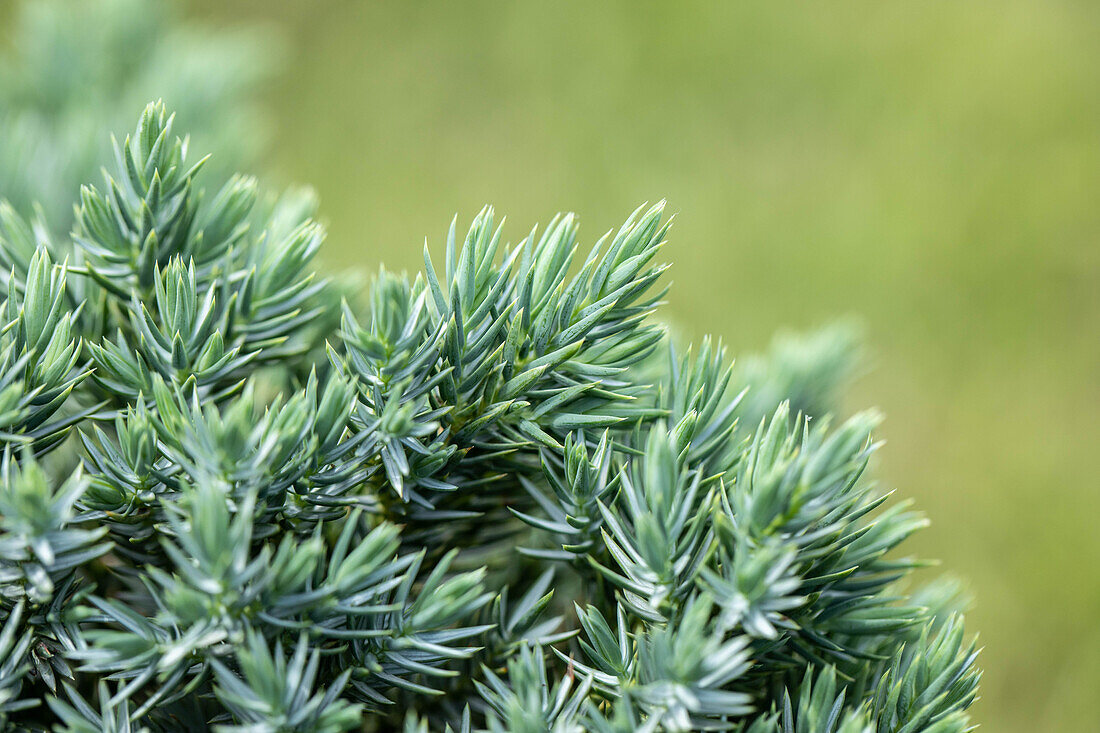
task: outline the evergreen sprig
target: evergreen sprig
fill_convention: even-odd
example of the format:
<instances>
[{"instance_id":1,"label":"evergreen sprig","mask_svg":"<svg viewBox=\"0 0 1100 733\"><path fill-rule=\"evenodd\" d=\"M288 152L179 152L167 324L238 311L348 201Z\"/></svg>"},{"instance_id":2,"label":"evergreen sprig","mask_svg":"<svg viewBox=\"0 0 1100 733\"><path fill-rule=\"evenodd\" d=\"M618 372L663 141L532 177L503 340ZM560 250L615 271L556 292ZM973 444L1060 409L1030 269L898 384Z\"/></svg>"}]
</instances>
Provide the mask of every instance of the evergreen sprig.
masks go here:
<instances>
[{"instance_id":1,"label":"evergreen sprig","mask_svg":"<svg viewBox=\"0 0 1100 733\"><path fill-rule=\"evenodd\" d=\"M654 316L665 289L657 256L670 229L663 203L634 211L622 226L582 251L572 214L509 246L490 208L480 212L463 238L452 221L438 268L426 246L424 272L412 279L382 271L370 286L366 307L334 302L332 286L310 269L324 233L295 196L261 205L254 180L233 176L211 197L164 104L153 104L122 143L101 188L85 186L77 211L73 261L55 263L49 229L0 207L0 259L10 271L0 311L0 418L5 452L0 477L0 720L28 730L471 731L965 731L978 680L974 649L942 588L907 593L904 578L919 563L895 552L926 521L866 478L878 417L867 412L833 424L834 392L853 366L850 330L777 343L771 354L735 367L716 341L679 349Z\"/></svg>"}]
</instances>

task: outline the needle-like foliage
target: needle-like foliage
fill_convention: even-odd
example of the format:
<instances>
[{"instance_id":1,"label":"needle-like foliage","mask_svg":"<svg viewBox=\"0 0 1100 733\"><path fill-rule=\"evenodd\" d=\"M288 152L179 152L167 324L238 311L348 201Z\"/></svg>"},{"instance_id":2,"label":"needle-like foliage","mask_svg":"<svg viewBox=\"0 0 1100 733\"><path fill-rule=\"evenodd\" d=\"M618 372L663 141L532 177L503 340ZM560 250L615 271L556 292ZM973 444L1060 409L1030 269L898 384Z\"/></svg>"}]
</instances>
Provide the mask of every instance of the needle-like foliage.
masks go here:
<instances>
[{"instance_id":1,"label":"needle-like foliage","mask_svg":"<svg viewBox=\"0 0 1100 733\"><path fill-rule=\"evenodd\" d=\"M260 207L253 180L234 176L206 197L201 169L163 104L153 104L121 142L102 182L81 189L71 262L52 259L48 235L7 208L0 210L0 257L10 271L0 310L0 589L0 721L23 730L110 731L534 731L959 732L970 729L966 709L976 697L975 650L941 590L907 594L902 583L917 563L896 550L925 521L866 478L878 419L871 413L833 421L834 391L852 365L848 331L786 342L740 369L716 342L675 349L655 313L665 292L659 255L670 228L662 204L641 207L591 247L581 247L576 219L566 214L510 245L490 208L477 215L465 236L452 221L440 257L425 247L424 271L412 279L382 271L369 289L366 306L334 306L331 285L310 268L324 233L295 198Z\"/></svg>"}]
</instances>

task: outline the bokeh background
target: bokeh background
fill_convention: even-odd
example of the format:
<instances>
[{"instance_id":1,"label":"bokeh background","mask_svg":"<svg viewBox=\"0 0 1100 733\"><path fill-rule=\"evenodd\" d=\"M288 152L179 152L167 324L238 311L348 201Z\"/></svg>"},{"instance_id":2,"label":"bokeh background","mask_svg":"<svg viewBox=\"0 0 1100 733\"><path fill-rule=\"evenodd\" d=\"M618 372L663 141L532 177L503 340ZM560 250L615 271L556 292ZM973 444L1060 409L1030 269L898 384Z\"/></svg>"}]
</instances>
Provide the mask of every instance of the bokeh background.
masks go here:
<instances>
[{"instance_id":1,"label":"bokeh background","mask_svg":"<svg viewBox=\"0 0 1100 733\"><path fill-rule=\"evenodd\" d=\"M976 720L995 731L1094 730L1100 677L1100 424L1100 204L1100 4L1083 0L930 1L917 3L563 2L548 3L189 0L180 12L195 28L244 29L255 54L236 59L250 86L266 78L260 98L247 100L231 84L201 104L222 105L246 131L255 169L278 181L313 184L331 233L324 260L331 269L418 269L423 239L438 244L454 212L465 222L487 201L508 216L513 241L560 209L576 211L591 242L640 203L667 197L677 217L665 255L675 263L669 313L686 333L719 335L739 353L764 348L776 329L812 327L851 314L863 322L872 362L845 399L850 409L878 404L888 416L878 476L927 511L933 522L912 544L966 581L976 600L967 622L983 639L983 698L974 711ZM126 121L138 111L126 94L108 92ZM155 93L174 105L175 88Z\"/></svg>"}]
</instances>

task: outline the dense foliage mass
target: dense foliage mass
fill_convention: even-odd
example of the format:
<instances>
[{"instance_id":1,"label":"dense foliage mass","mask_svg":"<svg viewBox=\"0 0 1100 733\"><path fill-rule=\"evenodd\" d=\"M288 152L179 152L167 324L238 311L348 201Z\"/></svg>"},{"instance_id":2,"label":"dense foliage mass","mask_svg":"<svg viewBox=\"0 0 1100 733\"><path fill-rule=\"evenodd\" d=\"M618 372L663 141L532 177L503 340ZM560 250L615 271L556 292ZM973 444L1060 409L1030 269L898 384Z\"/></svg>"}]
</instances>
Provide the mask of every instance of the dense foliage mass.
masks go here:
<instances>
[{"instance_id":1,"label":"dense foliage mass","mask_svg":"<svg viewBox=\"0 0 1100 733\"><path fill-rule=\"evenodd\" d=\"M7 271L0 338L0 588L0 720L18 729L294 731L388 730L591 731L966 731L979 675L948 587L906 592L901 584L917 563L892 551L925 521L864 478L877 417L866 413L835 423L826 416L835 383L850 366L847 332L778 344L772 355L735 370L716 342L678 349L652 315L664 292L658 254L669 227L660 205L635 211L622 227L582 250L571 214L509 246L487 208L462 236L453 222L440 255L425 250L424 272L411 279L383 271L372 281L364 307L347 304L311 267L324 235L299 197L264 200L252 179L235 175L204 194L200 169L162 104L148 106L102 183L82 188L70 245L29 224L10 207L0 210L0 260Z\"/></svg>"}]
</instances>

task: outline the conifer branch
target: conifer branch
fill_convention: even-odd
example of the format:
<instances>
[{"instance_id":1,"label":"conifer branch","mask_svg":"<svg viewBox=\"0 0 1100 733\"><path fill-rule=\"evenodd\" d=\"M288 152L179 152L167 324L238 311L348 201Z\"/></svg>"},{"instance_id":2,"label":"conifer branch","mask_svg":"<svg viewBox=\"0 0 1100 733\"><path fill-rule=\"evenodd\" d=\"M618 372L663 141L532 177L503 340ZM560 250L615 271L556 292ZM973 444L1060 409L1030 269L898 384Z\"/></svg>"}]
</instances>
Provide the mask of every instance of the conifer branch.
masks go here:
<instances>
[{"instance_id":1,"label":"conifer branch","mask_svg":"<svg viewBox=\"0 0 1100 733\"><path fill-rule=\"evenodd\" d=\"M676 349L654 314L665 293L658 256L670 228L662 203L634 211L623 225L582 250L576 219L565 214L511 246L487 207L462 237L452 222L439 260L425 248L424 271L412 279L382 271L369 287L367 306L335 305L327 282L311 269L324 234L295 195L266 205L249 177L232 177L206 198L201 169L163 103L148 106L101 186L82 189L71 260L56 265L48 226L0 206L0 262L10 271L0 310L0 589L0 721L33 730L353 730L361 728L472 731L965 731L977 687L976 652L943 588L907 593L902 582L918 563L897 550L926 521L866 478L879 419L871 412L834 422L835 390L851 369L853 342L847 330L777 345L770 356L736 367L717 341ZM77 472L55 451L71 434Z\"/></svg>"}]
</instances>

